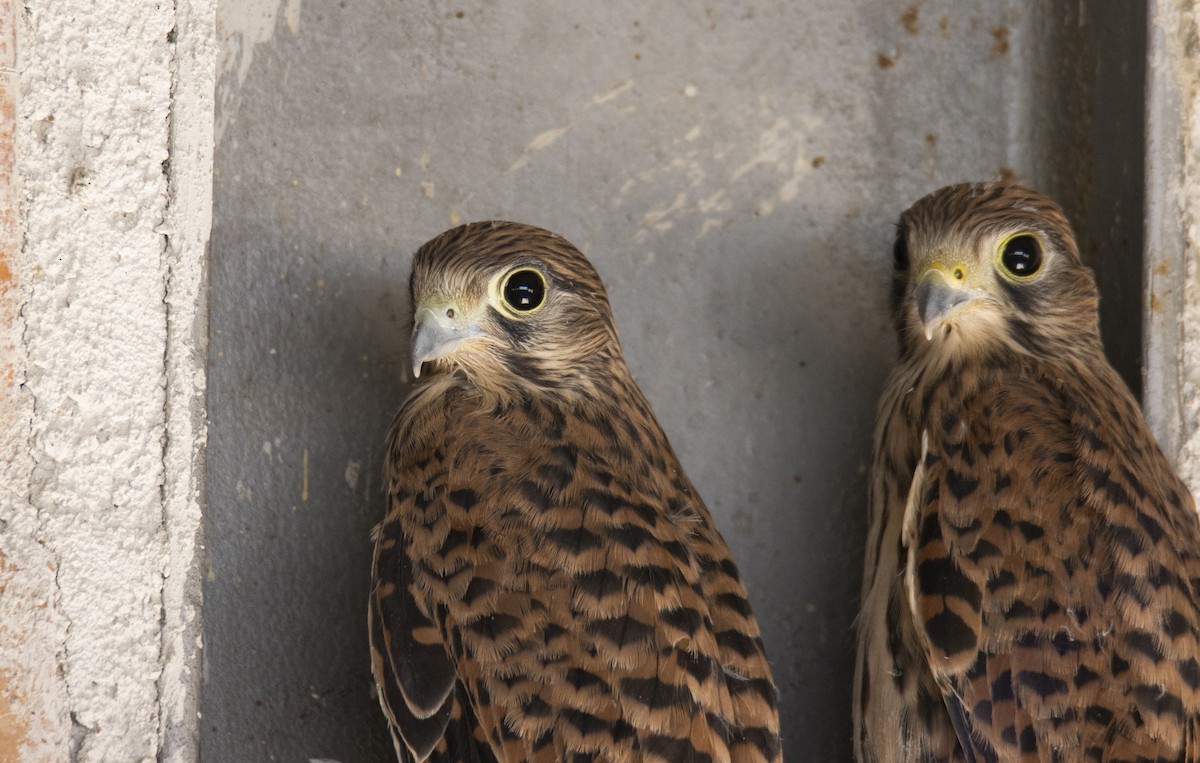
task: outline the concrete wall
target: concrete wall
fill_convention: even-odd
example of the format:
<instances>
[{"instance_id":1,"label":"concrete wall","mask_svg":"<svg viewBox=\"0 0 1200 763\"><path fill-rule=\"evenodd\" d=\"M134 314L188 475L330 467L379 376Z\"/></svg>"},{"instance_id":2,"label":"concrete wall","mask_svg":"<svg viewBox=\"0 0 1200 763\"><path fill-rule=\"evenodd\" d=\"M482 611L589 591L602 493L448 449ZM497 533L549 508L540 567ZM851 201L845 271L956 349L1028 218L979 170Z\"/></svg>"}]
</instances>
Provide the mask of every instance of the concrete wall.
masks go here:
<instances>
[{"instance_id":1,"label":"concrete wall","mask_svg":"<svg viewBox=\"0 0 1200 763\"><path fill-rule=\"evenodd\" d=\"M210 220L214 50L210 7L192 2L6 1L0 4L3 99L0 104L0 174L5 202L0 220L0 396L3 406L0 469L0 760L55 761L195 760L199 670L199 454L203 444L205 298L201 286Z\"/></svg>"},{"instance_id":2,"label":"concrete wall","mask_svg":"<svg viewBox=\"0 0 1200 763\"><path fill-rule=\"evenodd\" d=\"M1197 55L1197 42L1200 38L1200 11L1192 3L1163 0L1154 4L1150 34L1147 165L1147 251L1145 297L1147 322L1146 343L1147 367L1145 409L1166 452L1174 457L1195 495L1200 495L1200 59Z\"/></svg>"},{"instance_id":3,"label":"concrete wall","mask_svg":"<svg viewBox=\"0 0 1200 763\"><path fill-rule=\"evenodd\" d=\"M848 756L851 636L860 576L866 466L876 397L895 352L884 305L894 219L915 198L947 182L1006 174L1058 195L1074 218L1104 284L1106 333L1112 355L1135 386L1140 380L1144 7L1129 3L813 0L803 3L616 3L311 1L223 7L221 21L227 57L220 82L212 266L208 535L211 566L206 596L206 682L202 750L204 760L296 759L385 760L390 753L370 685L363 609L369 562L368 530L380 517L381 440L404 394L406 282L410 254L422 241L461 221L501 216L561 231L591 256L607 282L630 364L738 557L763 627L781 689L787 745L818 760Z\"/></svg>"},{"instance_id":4,"label":"concrete wall","mask_svg":"<svg viewBox=\"0 0 1200 763\"><path fill-rule=\"evenodd\" d=\"M290 0L178 0L172 6L137 0L0 0L0 761L388 760L384 730L370 690L363 623L370 527L379 518L381 438L404 393L404 293L409 255L421 241L462 220L506 216L556 228L590 253L608 283L630 362L742 564L777 668L790 757L847 757L850 648L863 527L863 479L874 400L894 352L883 312L891 219L915 197L945 182L1009 173L1056 194L1069 209L1104 286L1105 336L1114 359L1135 385L1144 351L1146 408L1167 449L1200 488L1200 229L1200 70L1193 53L1200 15L1186 0L1141 5L1118 2L848 2L594 5ZM200 578L205 578L203 718L199 718ZM211 292L204 278L212 202ZM198 534L204 489L207 553ZM212 432L205 475L206 404Z\"/></svg>"}]
</instances>

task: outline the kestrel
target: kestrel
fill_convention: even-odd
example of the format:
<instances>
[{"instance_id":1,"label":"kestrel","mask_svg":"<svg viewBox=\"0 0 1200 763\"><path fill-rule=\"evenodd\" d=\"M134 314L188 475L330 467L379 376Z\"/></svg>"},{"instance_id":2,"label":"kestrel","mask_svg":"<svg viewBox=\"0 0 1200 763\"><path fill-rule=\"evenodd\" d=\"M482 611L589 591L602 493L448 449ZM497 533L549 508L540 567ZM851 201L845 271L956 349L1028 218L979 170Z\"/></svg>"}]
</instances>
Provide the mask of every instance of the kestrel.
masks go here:
<instances>
[{"instance_id":1,"label":"kestrel","mask_svg":"<svg viewBox=\"0 0 1200 763\"><path fill-rule=\"evenodd\" d=\"M1099 334L1096 287L1061 209L1047 197L1013 185L977 184L946 187L920 200L901 216L894 252L893 310L901 354L881 401L875 443L855 693L855 749L861 763L907 761L1198 761L1200 529L1192 497L1158 447L1127 387L1105 359Z\"/></svg>"},{"instance_id":2,"label":"kestrel","mask_svg":"<svg viewBox=\"0 0 1200 763\"><path fill-rule=\"evenodd\" d=\"M414 258L410 287L414 316L411 363L420 382L396 417L387 444L387 516L374 532L375 552L369 615L374 675L401 761L776 761L781 759L776 693L755 618L729 550L625 364L604 286L591 263L565 239L539 228L508 222L481 222L456 227L422 246Z\"/></svg>"}]
</instances>

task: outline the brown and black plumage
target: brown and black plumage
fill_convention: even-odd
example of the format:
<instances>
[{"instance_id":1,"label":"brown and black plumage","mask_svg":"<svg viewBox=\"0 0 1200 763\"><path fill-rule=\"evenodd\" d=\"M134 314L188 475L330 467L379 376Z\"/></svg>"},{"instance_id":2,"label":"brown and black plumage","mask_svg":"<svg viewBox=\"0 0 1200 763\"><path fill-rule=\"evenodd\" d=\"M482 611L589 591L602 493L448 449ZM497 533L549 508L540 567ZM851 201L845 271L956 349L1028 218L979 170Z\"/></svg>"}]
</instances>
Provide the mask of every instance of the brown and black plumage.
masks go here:
<instances>
[{"instance_id":1,"label":"brown and black plumage","mask_svg":"<svg viewBox=\"0 0 1200 763\"><path fill-rule=\"evenodd\" d=\"M623 359L605 291L593 266L568 241L548 231L513 222L483 222L456 227L427 243L415 254L410 289L414 309L413 368L427 372L394 421L387 460L388 511L375 533L374 579L369 611L375 677L401 760L470 761L771 761L781 759L776 696L758 628L730 552L673 452Z\"/></svg>"},{"instance_id":2,"label":"brown and black plumage","mask_svg":"<svg viewBox=\"0 0 1200 763\"><path fill-rule=\"evenodd\" d=\"M1098 330L1096 287L1061 209L1046 197L1017 186L981 184L946 187L918 201L901 217L895 250L894 314L901 357L881 401L870 490L871 531L868 537L855 695L855 744L858 761L1199 761L1200 661L1200 529L1191 496L1154 441L1135 400L1104 357Z\"/></svg>"}]
</instances>

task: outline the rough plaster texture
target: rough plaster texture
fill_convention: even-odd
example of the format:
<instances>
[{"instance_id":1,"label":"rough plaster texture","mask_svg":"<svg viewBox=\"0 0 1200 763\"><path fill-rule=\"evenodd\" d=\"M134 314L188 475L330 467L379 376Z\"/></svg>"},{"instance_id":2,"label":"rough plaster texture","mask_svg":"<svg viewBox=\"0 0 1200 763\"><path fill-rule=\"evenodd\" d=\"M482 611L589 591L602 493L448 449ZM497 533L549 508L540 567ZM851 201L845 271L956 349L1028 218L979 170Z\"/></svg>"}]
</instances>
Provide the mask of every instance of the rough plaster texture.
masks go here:
<instances>
[{"instance_id":1,"label":"rough plaster texture","mask_svg":"<svg viewBox=\"0 0 1200 763\"><path fill-rule=\"evenodd\" d=\"M212 186L214 131L214 102L218 52L214 0L175 0L174 57L169 142L168 203L163 231L165 236L167 329L164 362L166 382L163 506L167 566L162 593L161 675L158 684L160 761L197 761L199 754L199 711L201 680L203 546L201 528L206 440L207 286L208 245L212 222Z\"/></svg>"},{"instance_id":2,"label":"rough plaster texture","mask_svg":"<svg viewBox=\"0 0 1200 763\"><path fill-rule=\"evenodd\" d=\"M31 403L19 386L23 373L20 312L24 295L21 248L22 236L18 216L20 189L15 156L16 109L19 88L16 54L17 5L11 0L0 1L0 83L0 193L4 202L0 216L0 421L0 529L0 760L16 760L21 753L32 759L53 759L55 750L65 750L70 725L60 701L63 687L56 654L65 636L63 625L50 605L54 589L53 555L40 544L28 499L27 478L34 464L27 447Z\"/></svg>"},{"instance_id":3,"label":"rough plaster texture","mask_svg":"<svg viewBox=\"0 0 1200 763\"><path fill-rule=\"evenodd\" d=\"M202 760L387 760L389 746L370 686L363 607L369 564L368 531L382 513L379 479L384 431L404 395L406 281L410 254L420 243L457 222L497 216L557 229L590 254L606 281L630 364L740 561L775 665L789 750L817 760L848 757L852 622L858 596L865 511L864 479L875 400L895 351L885 311L892 221L909 202L945 182L1012 174L1059 196L1080 228L1105 288L1106 339L1126 378L1139 381L1140 289L1119 274L1140 271L1142 6L1120 2L893 2L856 1L572 4L367 0L351 3L257 1L219 19L226 55L219 87L211 290L210 436L206 518L211 563L206 596ZM1119 262L1093 256L1118 246Z\"/></svg>"},{"instance_id":4,"label":"rough plaster texture","mask_svg":"<svg viewBox=\"0 0 1200 763\"><path fill-rule=\"evenodd\" d=\"M1200 495L1200 58L1197 54L1197 42L1200 38L1200 11L1194 3L1166 0L1154 3L1151 15L1150 95L1148 114L1151 129L1147 152L1150 163L1148 178L1148 250L1146 300L1148 306L1147 347L1147 412L1168 454L1177 460L1194 494Z\"/></svg>"},{"instance_id":5,"label":"rough plaster texture","mask_svg":"<svg viewBox=\"0 0 1200 763\"><path fill-rule=\"evenodd\" d=\"M0 468L0 546L5 561L0 574L0 711L17 719L0 734L0 756L5 760L137 761L195 759L199 640L198 603L199 456L203 443L203 265L209 225L214 47L211 3L71 0L2 5L4 30L16 30L18 87L15 97L15 164L17 205L24 237L6 238L4 253L16 286L3 295L19 308L5 312L5 459Z\"/></svg>"}]
</instances>

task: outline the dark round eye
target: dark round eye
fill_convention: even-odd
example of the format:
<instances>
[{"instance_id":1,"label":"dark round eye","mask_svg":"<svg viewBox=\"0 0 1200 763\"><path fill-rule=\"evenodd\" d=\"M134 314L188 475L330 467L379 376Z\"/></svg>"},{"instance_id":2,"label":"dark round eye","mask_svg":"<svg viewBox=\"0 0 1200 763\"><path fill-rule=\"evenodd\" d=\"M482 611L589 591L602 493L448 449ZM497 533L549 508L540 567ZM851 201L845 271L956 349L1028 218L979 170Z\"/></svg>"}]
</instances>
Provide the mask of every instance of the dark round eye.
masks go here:
<instances>
[{"instance_id":1,"label":"dark round eye","mask_svg":"<svg viewBox=\"0 0 1200 763\"><path fill-rule=\"evenodd\" d=\"M541 306L545 299L546 285L542 276L538 271L531 269L522 269L513 272L505 279L502 289L503 296L508 305L519 312L530 312Z\"/></svg>"},{"instance_id":2,"label":"dark round eye","mask_svg":"<svg viewBox=\"0 0 1200 763\"><path fill-rule=\"evenodd\" d=\"M1028 234L1022 234L1013 237L1005 243L1001 256L1001 262L1004 268L1011 274L1018 277L1027 277L1033 275L1040 269L1043 257L1041 245L1035 236Z\"/></svg>"},{"instance_id":3,"label":"dark round eye","mask_svg":"<svg viewBox=\"0 0 1200 763\"><path fill-rule=\"evenodd\" d=\"M893 249L894 268L899 271L907 270L909 265L909 259L906 236L904 230L900 229L897 233Z\"/></svg>"}]
</instances>

